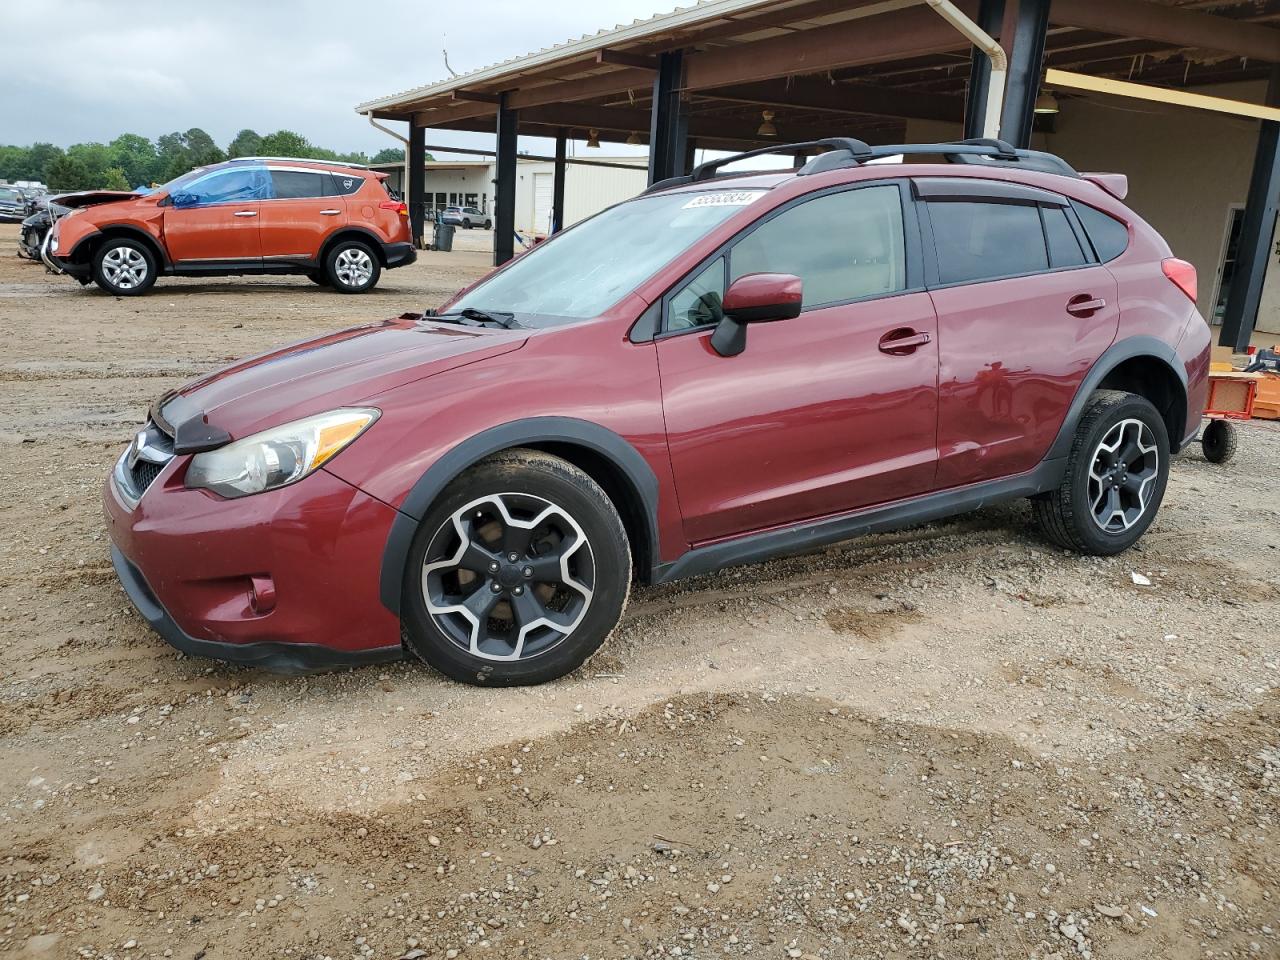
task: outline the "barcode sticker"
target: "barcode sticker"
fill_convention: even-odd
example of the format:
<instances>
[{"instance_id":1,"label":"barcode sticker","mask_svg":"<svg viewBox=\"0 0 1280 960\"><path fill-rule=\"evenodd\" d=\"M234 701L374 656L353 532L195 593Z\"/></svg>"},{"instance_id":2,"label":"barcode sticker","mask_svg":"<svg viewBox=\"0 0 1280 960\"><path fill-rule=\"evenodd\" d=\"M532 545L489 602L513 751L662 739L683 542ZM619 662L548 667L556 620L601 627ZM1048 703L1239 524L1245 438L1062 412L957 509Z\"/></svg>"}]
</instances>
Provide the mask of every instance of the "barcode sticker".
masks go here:
<instances>
[{"instance_id":1,"label":"barcode sticker","mask_svg":"<svg viewBox=\"0 0 1280 960\"><path fill-rule=\"evenodd\" d=\"M683 209L719 206L747 206L764 195L764 191L716 191L716 192L698 195L683 205Z\"/></svg>"}]
</instances>

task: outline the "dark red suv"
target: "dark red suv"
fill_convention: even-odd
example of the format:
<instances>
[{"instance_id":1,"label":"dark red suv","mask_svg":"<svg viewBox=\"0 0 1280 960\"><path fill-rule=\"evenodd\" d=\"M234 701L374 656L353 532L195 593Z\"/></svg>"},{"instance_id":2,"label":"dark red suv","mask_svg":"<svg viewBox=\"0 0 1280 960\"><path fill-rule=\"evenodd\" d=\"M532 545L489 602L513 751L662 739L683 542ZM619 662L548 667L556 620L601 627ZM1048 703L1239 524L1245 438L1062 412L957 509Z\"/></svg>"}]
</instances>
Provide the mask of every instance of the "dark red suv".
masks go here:
<instances>
[{"instance_id":1,"label":"dark red suv","mask_svg":"<svg viewBox=\"0 0 1280 960\"><path fill-rule=\"evenodd\" d=\"M619 622L632 582L659 583L1027 496L1049 539L1069 549L1109 555L1130 547L1156 517L1173 455L1196 431L1204 402L1211 335L1195 307L1195 271L1122 202L1123 177L1078 175L1059 159L990 142L876 148L837 138L778 150L824 149L799 171L719 175L720 160L574 226L466 290L442 308L343 331L241 362L162 397L109 478L104 497L117 572L136 607L178 649L292 671L400 657L403 646L456 679L510 685L550 680L579 667ZM898 153L941 155L935 164L867 163Z\"/></svg>"}]
</instances>

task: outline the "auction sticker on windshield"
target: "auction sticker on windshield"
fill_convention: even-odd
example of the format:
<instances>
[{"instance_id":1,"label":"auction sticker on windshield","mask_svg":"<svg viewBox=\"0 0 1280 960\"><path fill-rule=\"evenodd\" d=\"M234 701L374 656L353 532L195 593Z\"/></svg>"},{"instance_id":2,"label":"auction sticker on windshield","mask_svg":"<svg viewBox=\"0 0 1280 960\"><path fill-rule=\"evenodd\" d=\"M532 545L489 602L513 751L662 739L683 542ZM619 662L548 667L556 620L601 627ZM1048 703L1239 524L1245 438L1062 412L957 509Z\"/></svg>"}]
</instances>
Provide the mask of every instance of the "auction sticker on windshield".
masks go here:
<instances>
[{"instance_id":1,"label":"auction sticker on windshield","mask_svg":"<svg viewBox=\"0 0 1280 960\"><path fill-rule=\"evenodd\" d=\"M683 209L720 206L747 206L764 195L765 191L716 191L716 192L699 195L684 204Z\"/></svg>"}]
</instances>

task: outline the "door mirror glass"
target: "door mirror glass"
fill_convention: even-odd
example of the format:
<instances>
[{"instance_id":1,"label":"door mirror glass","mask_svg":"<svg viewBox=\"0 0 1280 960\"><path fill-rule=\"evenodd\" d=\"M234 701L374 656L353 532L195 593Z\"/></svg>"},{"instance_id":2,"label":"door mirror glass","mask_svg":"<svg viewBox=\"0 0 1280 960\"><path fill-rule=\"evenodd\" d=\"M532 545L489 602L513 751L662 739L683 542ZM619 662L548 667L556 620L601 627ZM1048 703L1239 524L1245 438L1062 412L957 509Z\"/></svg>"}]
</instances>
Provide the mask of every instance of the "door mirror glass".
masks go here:
<instances>
[{"instance_id":1,"label":"door mirror glass","mask_svg":"<svg viewBox=\"0 0 1280 960\"><path fill-rule=\"evenodd\" d=\"M770 273L756 273L742 276L730 283L723 300L724 316L710 338L711 347L722 356L736 356L745 349L747 324L779 321L798 317L803 307L803 283L800 278L790 274Z\"/></svg>"}]
</instances>

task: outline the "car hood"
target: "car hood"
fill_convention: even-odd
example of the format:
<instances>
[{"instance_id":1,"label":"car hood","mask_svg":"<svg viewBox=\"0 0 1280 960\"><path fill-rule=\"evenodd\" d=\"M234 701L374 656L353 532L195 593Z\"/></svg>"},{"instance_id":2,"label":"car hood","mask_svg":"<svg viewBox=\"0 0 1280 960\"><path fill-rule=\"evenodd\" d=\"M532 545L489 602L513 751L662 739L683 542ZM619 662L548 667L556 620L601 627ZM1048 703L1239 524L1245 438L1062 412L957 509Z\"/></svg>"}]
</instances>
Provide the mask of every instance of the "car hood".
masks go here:
<instances>
[{"instance_id":1,"label":"car hood","mask_svg":"<svg viewBox=\"0 0 1280 960\"><path fill-rule=\"evenodd\" d=\"M138 199L142 194L130 191L88 191L58 195L52 198L51 202L66 208L78 208L122 201Z\"/></svg>"},{"instance_id":2,"label":"car hood","mask_svg":"<svg viewBox=\"0 0 1280 960\"><path fill-rule=\"evenodd\" d=\"M342 406L351 406L379 393L453 368L520 349L531 331L465 327L427 320L415 313L332 333L237 362L190 383L157 402L158 411L172 428L196 416L236 439L269 427Z\"/></svg>"}]
</instances>

